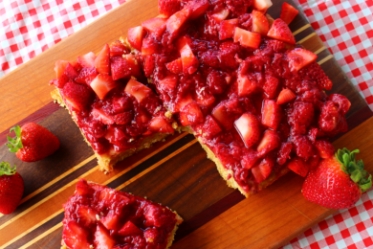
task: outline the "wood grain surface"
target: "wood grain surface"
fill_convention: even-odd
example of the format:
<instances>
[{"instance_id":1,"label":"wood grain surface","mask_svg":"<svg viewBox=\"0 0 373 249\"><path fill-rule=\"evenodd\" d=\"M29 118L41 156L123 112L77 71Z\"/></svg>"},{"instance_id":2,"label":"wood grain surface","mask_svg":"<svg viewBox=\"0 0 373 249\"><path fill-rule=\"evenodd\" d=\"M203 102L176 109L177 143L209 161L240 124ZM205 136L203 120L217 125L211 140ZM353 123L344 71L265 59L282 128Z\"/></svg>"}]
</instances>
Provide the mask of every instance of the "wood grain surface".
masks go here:
<instances>
[{"instance_id":1,"label":"wood grain surface","mask_svg":"<svg viewBox=\"0 0 373 249\"><path fill-rule=\"evenodd\" d=\"M0 248L59 248L61 237L63 212L62 205L73 192L78 179L83 178L118 189L131 192L136 195L146 196L151 200L162 203L177 211L186 220L179 228L173 248L277 248L334 212L308 202L303 199L300 193L302 178L290 173L260 193L247 199L236 191L227 187L219 175L213 163L209 160L194 137L186 133L176 134L146 150L142 151L118 164L113 172L106 175L99 171L92 151L85 142L67 112L51 102L49 80L54 77L54 62L59 59L72 60L78 56L90 51L96 52L106 43L125 35L128 28L138 25L143 21L158 14L157 1L145 0L131 0L117 8L77 33L69 37L0 79L0 107L1 119L0 128L1 156L3 160L16 164L25 181L25 193L21 204L12 215L0 215ZM290 26L299 44L318 54L318 62L334 82L333 92L343 93L351 100L352 107L348 114L349 131L334 142L336 147L360 148L361 152L358 157L364 159L368 170L373 171L373 158L368 156L373 145L373 122L372 113L303 16L299 15ZM10 153L4 145L9 128L16 124L32 121L36 121L48 128L61 139L61 147L54 155L35 163L23 163ZM282 1L273 1L274 5L269 12L274 18L278 17Z\"/></svg>"}]
</instances>

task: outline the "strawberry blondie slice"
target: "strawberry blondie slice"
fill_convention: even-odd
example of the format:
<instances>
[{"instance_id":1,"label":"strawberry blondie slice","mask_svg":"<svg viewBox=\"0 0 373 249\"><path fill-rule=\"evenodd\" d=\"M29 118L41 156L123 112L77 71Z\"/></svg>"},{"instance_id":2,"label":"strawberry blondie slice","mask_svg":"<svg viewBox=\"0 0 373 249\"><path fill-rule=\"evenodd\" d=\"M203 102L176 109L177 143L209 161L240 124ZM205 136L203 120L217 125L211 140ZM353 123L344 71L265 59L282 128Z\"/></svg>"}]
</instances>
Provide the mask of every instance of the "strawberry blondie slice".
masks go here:
<instances>
[{"instance_id":1,"label":"strawberry blondie slice","mask_svg":"<svg viewBox=\"0 0 373 249\"><path fill-rule=\"evenodd\" d=\"M67 108L87 142L92 148L97 158L100 169L104 171L110 171L114 164L137 151L148 147L153 143L161 140L166 136L174 132L175 124L169 112L165 110L162 103L144 77L138 61L135 55L131 54L129 48L122 42L118 40L109 45L107 43L97 55L91 52L79 57L76 61L70 62L62 60L55 62L56 79L50 82L57 88L52 93L52 97L61 105Z\"/></svg>"},{"instance_id":2,"label":"strawberry blondie slice","mask_svg":"<svg viewBox=\"0 0 373 249\"><path fill-rule=\"evenodd\" d=\"M125 249L136 248L165 249L171 246L177 227L182 221L179 215L168 208L143 198L119 191L94 183L82 179L77 183L75 192L64 205L65 212L63 221L62 244L62 248L68 249L103 248L117 248Z\"/></svg>"}]
</instances>

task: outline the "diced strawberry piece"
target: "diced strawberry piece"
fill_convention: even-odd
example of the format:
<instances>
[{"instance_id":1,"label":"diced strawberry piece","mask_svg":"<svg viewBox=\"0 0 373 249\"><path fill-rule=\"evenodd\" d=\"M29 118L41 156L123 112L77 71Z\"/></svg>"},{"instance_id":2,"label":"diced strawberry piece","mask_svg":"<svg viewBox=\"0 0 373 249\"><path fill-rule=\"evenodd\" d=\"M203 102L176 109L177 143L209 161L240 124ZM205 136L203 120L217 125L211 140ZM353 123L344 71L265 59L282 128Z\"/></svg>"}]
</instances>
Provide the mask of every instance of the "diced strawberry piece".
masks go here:
<instances>
[{"instance_id":1,"label":"diced strawberry piece","mask_svg":"<svg viewBox=\"0 0 373 249\"><path fill-rule=\"evenodd\" d=\"M124 91L135 98L140 104L144 98L145 99L150 93L151 95L152 90L148 87L141 83L137 81L133 78L131 78L127 83L126 87L125 87Z\"/></svg>"},{"instance_id":2,"label":"diced strawberry piece","mask_svg":"<svg viewBox=\"0 0 373 249\"><path fill-rule=\"evenodd\" d=\"M78 75L75 79L75 82L83 84L91 85L90 84L95 77L96 79L96 77L98 73L95 67L85 67L80 70Z\"/></svg>"},{"instance_id":3,"label":"diced strawberry piece","mask_svg":"<svg viewBox=\"0 0 373 249\"><path fill-rule=\"evenodd\" d=\"M184 74L185 73L192 74L197 70L199 63L197 58L194 54L189 44L189 40L188 37L183 37L181 38L180 38L178 43L180 56L181 56L181 60Z\"/></svg>"},{"instance_id":4,"label":"diced strawberry piece","mask_svg":"<svg viewBox=\"0 0 373 249\"><path fill-rule=\"evenodd\" d=\"M258 155L262 156L279 147L280 145L280 138L276 131L270 130L269 129L265 131L263 137L260 142L257 148L258 154Z\"/></svg>"},{"instance_id":5,"label":"diced strawberry piece","mask_svg":"<svg viewBox=\"0 0 373 249\"><path fill-rule=\"evenodd\" d=\"M115 122L115 120L104 112L103 110L97 108L93 108L91 112L92 117L96 120L98 120L102 123L108 125L114 124Z\"/></svg>"},{"instance_id":6,"label":"diced strawberry piece","mask_svg":"<svg viewBox=\"0 0 373 249\"><path fill-rule=\"evenodd\" d=\"M238 60L237 62L236 56L239 52L240 50L240 46L232 41L225 41L227 42L222 42L219 46L219 57L218 57L220 61L224 61L225 67L234 69L238 66L239 62Z\"/></svg>"},{"instance_id":7,"label":"diced strawberry piece","mask_svg":"<svg viewBox=\"0 0 373 249\"><path fill-rule=\"evenodd\" d=\"M91 194L92 194L93 191L86 181L78 181L76 185L76 187L75 194L78 195L83 196L87 196Z\"/></svg>"},{"instance_id":8,"label":"diced strawberry piece","mask_svg":"<svg viewBox=\"0 0 373 249\"><path fill-rule=\"evenodd\" d=\"M290 170L303 177L306 177L309 171L309 166L305 161L300 158L293 158L295 159L291 159L287 165L287 166Z\"/></svg>"},{"instance_id":9,"label":"diced strawberry piece","mask_svg":"<svg viewBox=\"0 0 373 249\"><path fill-rule=\"evenodd\" d=\"M92 91L88 86L80 84L75 83L71 81L69 81L63 87L61 92L69 108L76 109L74 110L81 111L89 107L93 100L94 96L94 95Z\"/></svg>"},{"instance_id":10,"label":"diced strawberry piece","mask_svg":"<svg viewBox=\"0 0 373 249\"><path fill-rule=\"evenodd\" d=\"M134 48L140 51L141 50L143 38L145 34L145 31L143 27L141 26L135 26L137 27L130 28L128 31L127 35L127 39L130 45Z\"/></svg>"},{"instance_id":11,"label":"diced strawberry piece","mask_svg":"<svg viewBox=\"0 0 373 249\"><path fill-rule=\"evenodd\" d=\"M55 65L54 70L56 74L57 79L63 77L65 75L65 71L66 67L69 63L68 61L64 60L59 60L55 62Z\"/></svg>"},{"instance_id":12,"label":"diced strawberry piece","mask_svg":"<svg viewBox=\"0 0 373 249\"><path fill-rule=\"evenodd\" d=\"M190 18L193 19L197 18L201 16L205 13L209 6L209 0L192 0L194 1L189 1L186 6L190 11Z\"/></svg>"},{"instance_id":13,"label":"diced strawberry piece","mask_svg":"<svg viewBox=\"0 0 373 249\"><path fill-rule=\"evenodd\" d=\"M163 116L153 117L149 124L149 129L151 129L153 131L164 133L173 133L174 131L173 127L167 119L167 118Z\"/></svg>"},{"instance_id":14,"label":"diced strawberry piece","mask_svg":"<svg viewBox=\"0 0 373 249\"><path fill-rule=\"evenodd\" d=\"M235 28L238 26L238 19L236 18L234 19L232 19L224 20L220 22L219 33L219 39L222 40L228 39L233 37Z\"/></svg>"},{"instance_id":15,"label":"diced strawberry piece","mask_svg":"<svg viewBox=\"0 0 373 249\"><path fill-rule=\"evenodd\" d=\"M136 77L140 77L144 74L142 74L141 66L136 57L134 54L126 54L122 56L127 62L128 65L131 72L131 76Z\"/></svg>"},{"instance_id":16,"label":"diced strawberry piece","mask_svg":"<svg viewBox=\"0 0 373 249\"><path fill-rule=\"evenodd\" d=\"M286 2L285 1L282 5L281 11L280 13L280 17L283 21L289 25L294 19L298 14L299 12L297 9L290 4Z\"/></svg>"},{"instance_id":17,"label":"diced strawberry piece","mask_svg":"<svg viewBox=\"0 0 373 249\"><path fill-rule=\"evenodd\" d=\"M289 62L289 66L291 70L298 71L304 67L316 61L317 57L317 55L310 51L302 48L294 48L287 53L287 58Z\"/></svg>"},{"instance_id":18,"label":"diced strawberry piece","mask_svg":"<svg viewBox=\"0 0 373 249\"><path fill-rule=\"evenodd\" d=\"M128 221L121 227L123 228L119 229L118 234L122 236L127 236L142 235L143 233L141 229L136 226L133 222L129 221Z\"/></svg>"},{"instance_id":19,"label":"diced strawberry piece","mask_svg":"<svg viewBox=\"0 0 373 249\"><path fill-rule=\"evenodd\" d=\"M275 130L277 129L282 117L281 109L279 105L273 100L267 99L263 101L262 110L261 109L262 115L262 124L267 127L272 129Z\"/></svg>"},{"instance_id":20,"label":"diced strawberry piece","mask_svg":"<svg viewBox=\"0 0 373 249\"><path fill-rule=\"evenodd\" d=\"M78 72L77 71L68 61L60 60L55 63L54 71L56 72L56 82L55 80L53 84L57 87L60 88L62 88L69 79L73 80L78 76Z\"/></svg>"},{"instance_id":21,"label":"diced strawberry piece","mask_svg":"<svg viewBox=\"0 0 373 249\"><path fill-rule=\"evenodd\" d=\"M311 142L307 137L308 136L302 136L298 135L300 136L294 136L292 139L296 155L301 158L305 160L308 160L314 153L314 148Z\"/></svg>"},{"instance_id":22,"label":"diced strawberry piece","mask_svg":"<svg viewBox=\"0 0 373 249\"><path fill-rule=\"evenodd\" d=\"M333 83L330 79L326 74L322 68L316 63L310 63L312 64L308 64L306 68L301 69L299 72L301 77L306 76L306 77L310 77L314 80L316 81L316 82L319 87L320 88L324 90L331 90L333 85Z\"/></svg>"},{"instance_id":23,"label":"diced strawberry piece","mask_svg":"<svg viewBox=\"0 0 373 249\"><path fill-rule=\"evenodd\" d=\"M178 32L183 25L188 19L191 13L190 8L184 8L170 16L168 20L166 22L166 29L170 37L169 41L172 41L176 36Z\"/></svg>"},{"instance_id":24,"label":"diced strawberry piece","mask_svg":"<svg viewBox=\"0 0 373 249\"><path fill-rule=\"evenodd\" d=\"M153 244L157 243L157 241L159 237L159 231L157 229L153 228L149 228L144 231L144 237L147 242L151 244Z\"/></svg>"},{"instance_id":25,"label":"diced strawberry piece","mask_svg":"<svg viewBox=\"0 0 373 249\"><path fill-rule=\"evenodd\" d=\"M229 11L227 8L223 8L211 14L211 17L218 21L220 21L225 20L228 16L230 12Z\"/></svg>"},{"instance_id":26,"label":"diced strawberry piece","mask_svg":"<svg viewBox=\"0 0 373 249\"><path fill-rule=\"evenodd\" d=\"M159 0L158 3L158 8L160 13L166 16L170 16L176 12L180 10L181 6L181 2L178 0Z\"/></svg>"},{"instance_id":27,"label":"diced strawberry piece","mask_svg":"<svg viewBox=\"0 0 373 249\"><path fill-rule=\"evenodd\" d=\"M73 221L69 221L64 227L62 234L62 238L67 247L73 249L89 248L90 247L90 243L88 241L88 235L89 237L88 231L84 230L77 222Z\"/></svg>"},{"instance_id":28,"label":"diced strawberry piece","mask_svg":"<svg viewBox=\"0 0 373 249\"><path fill-rule=\"evenodd\" d=\"M237 80L238 86L237 88L238 92L237 92L239 96L245 96L249 95L257 90L258 86L258 85L257 81L248 75L246 75L238 74Z\"/></svg>"},{"instance_id":29,"label":"diced strawberry piece","mask_svg":"<svg viewBox=\"0 0 373 249\"><path fill-rule=\"evenodd\" d=\"M177 74L181 73L183 68L182 67L182 62L181 58L178 58L170 62L166 63L166 68L171 72L175 74Z\"/></svg>"},{"instance_id":30,"label":"diced strawberry piece","mask_svg":"<svg viewBox=\"0 0 373 249\"><path fill-rule=\"evenodd\" d=\"M180 123L184 126L199 124L203 122L204 122L204 116L199 106L195 101L191 101L180 109L179 115Z\"/></svg>"},{"instance_id":31,"label":"diced strawberry piece","mask_svg":"<svg viewBox=\"0 0 373 249\"><path fill-rule=\"evenodd\" d=\"M232 128L233 128L234 120L235 120L240 116L242 111L239 105L238 99L235 98L222 101L212 110L212 115L224 128L228 130ZM236 113L240 113L238 116Z\"/></svg>"},{"instance_id":32,"label":"diced strawberry piece","mask_svg":"<svg viewBox=\"0 0 373 249\"><path fill-rule=\"evenodd\" d=\"M283 143L282 143L278 153L277 159L277 163L280 165L281 165L285 164L287 160L291 158L291 155L290 155L293 149L293 146L291 142L285 142Z\"/></svg>"},{"instance_id":33,"label":"diced strawberry piece","mask_svg":"<svg viewBox=\"0 0 373 249\"><path fill-rule=\"evenodd\" d=\"M174 107L173 112L178 112L185 106L191 102L194 101L191 95L187 95L185 96L177 96L177 99L176 99Z\"/></svg>"},{"instance_id":34,"label":"diced strawberry piece","mask_svg":"<svg viewBox=\"0 0 373 249\"><path fill-rule=\"evenodd\" d=\"M200 107L203 108L210 109L214 106L216 99L209 91L209 90L205 88L205 86L201 87L196 87L196 97L195 99Z\"/></svg>"},{"instance_id":35,"label":"diced strawberry piece","mask_svg":"<svg viewBox=\"0 0 373 249\"><path fill-rule=\"evenodd\" d=\"M256 151L252 150L251 150L243 155L242 156L241 162L240 162L243 168L250 169L257 165L259 158Z\"/></svg>"},{"instance_id":36,"label":"diced strawberry piece","mask_svg":"<svg viewBox=\"0 0 373 249\"><path fill-rule=\"evenodd\" d=\"M288 122L290 125L292 129L292 133L297 134L306 134L306 133L312 122L315 114L315 109L312 103L308 102L299 101L295 101L292 107L289 112L288 117Z\"/></svg>"},{"instance_id":37,"label":"diced strawberry piece","mask_svg":"<svg viewBox=\"0 0 373 249\"><path fill-rule=\"evenodd\" d=\"M279 85L279 79L274 76L268 74L266 75L265 76L265 81L263 87L264 94L266 98L273 99L277 96Z\"/></svg>"},{"instance_id":38,"label":"diced strawberry piece","mask_svg":"<svg viewBox=\"0 0 373 249\"><path fill-rule=\"evenodd\" d=\"M254 10L253 10L251 14L252 16L252 31L263 35L267 35L268 31L269 31L270 25L268 20L264 13L260 11Z\"/></svg>"},{"instance_id":39,"label":"diced strawberry piece","mask_svg":"<svg viewBox=\"0 0 373 249\"><path fill-rule=\"evenodd\" d=\"M259 47L261 40L261 36L259 33L255 33L238 27L236 27L234 31L234 33L233 38L234 42L239 42L241 46L242 46L255 49Z\"/></svg>"},{"instance_id":40,"label":"diced strawberry piece","mask_svg":"<svg viewBox=\"0 0 373 249\"><path fill-rule=\"evenodd\" d=\"M314 144L314 145L317 150L320 157L324 159L328 158L332 158L334 155L335 151L334 147L329 141L323 140L316 140Z\"/></svg>"},{"instance_id":41,"label":"diced strawberry piece","mask_svg":"<svg viewBox=\"0 0 373 249\"><path fill-rule=\"evenodd\" d=\"M295 44L295 39L291 31L286 23L281 19L278 19L274 20L267 34L268 37L278 40L286 42L290 44Z\"/></svg>"},{"instance_id":42,"label":"diced strawberry piece","mask_svg":"<svg viewBox=\"0 0 373 249\"><path fill-rule=\"evenodd\" d=\"M296 98L296 94L291 90L289 88L285 88L281 90L277 98L276 104L277 103L279 105L291 102L293 100Z\"/></svg>"},{"instance_id":43,"label":"diced strawberry piece","mask_svg":"<svg viewBox=\"0 0 373 249\"><path fill-rule=\"evenodd\" d=\"M102 99L104 99L108 92L117 86L116 82L108 75L106 75L98 74L92 81L90 84L91 87L99 98Z\"/></svg>"},{"instance_id":44,"label":"diced strawberry piece","mask_svg":"<svg viewBox=\"0 0 373 249\"><path fill-rule=\"evenodd\" d=\"M270 175L275 164L272 158L266 157L259 163L259 165L252 168L251 171L257 183L260 183L267 179Z\"/></svg>"},{"instance_id":45,"label":"diced strawberry piece","mask_svg":"<svg viewBox=\"0 0 373 249\"><path fill-rule=\"evenodd\" d=\"M155 54L158 48L158 42L155 37L151 35L148 35L144 37L142 41L141 54L146 55L151 55Z\"/></svg>"},{"instance_id":46,"label":"diced strawberry piece","mask_svg":"<svg viewBox=\"0 0 373 249\"><path fill-rule=\"evenodd\" d=\"M121 218L117 212L114 211L116 210L110 210L105 216L101 216L100 219L100 223L104 225L104 227L108 230L118 230L118 229L120 225L120 218Z\"/></svg>"},{"instance_id":47,"label":"diced strawberry piece","mask_svg":"<svg viewBox=\"0 0 373 249\"><path fill-rule=\"evenodd\" d=\"M351 106L351 102L348 99L348 98L340 94L335 93L328 95L328 100L332 101L333 102L337 105L339 110L342 115L344 115L347 113Z\"/></svg>"},{"instance_id":48,"label":"diced strawberry piece","mask_svg":"<svg viewBox=\"0 0 373 249\"><path fill-rule=\"evenodd\" d=\"M251 148L253 146L258 142L259 142L260 136L260 123L256 116L250 113L244 113L239 119L235 120L234 125L236 129L240 135L244 143L247 148Z\"/></svg>"},{"instance_id":49,"label":"diced strawberry piece","mask_svg":"<svg viewBox=\"0 0 373 249\"><path fill-rule=\"evenodd\" d=\"M90 226L90 225L95 223L97 220L97 216L98 214L94 209L87 206L78 206L77 212L79 216L79 220L80 224L84 225L84 227Z\"/></svg>"},{"instance_id":50,"label":"diced strawberry piece","mask_svg":"<svg viewBox=\"0 0 373 249\"><path fill-rule=\"evenodd\" d=\"M106 74L106 75L110 74L110 48L108 44L105 44L104 46L98 54L95 60L95 66L98 72L98 73L102 74Z\"/></svg>"},{"instance_id":51,"label":"diced strawberry piece","mask_svg":"<svg viewBox=\"0 0 373 249\"><path fill-rule=\"evenodd\" d=\"M253 7L258 10L264 12L266 12L268 8L272 6L272 1L270 0L254 0L253 3Z\"/></svg>"},{"instance_id":52,"label":"diced strawberry piece","mask_svg":"<svg viewBox=\"0 0 373 249\"><path fill-rule=\"evenodd\" d=\"M143 65L142 63L144 73L146 77L149 77L154 74L153 73L155 68L155 59L153 55L144 55L143 58Z\"/></svg>"},{"instance_id":53,"label":"diced strawberry piece","mask_svg":"<svg viewBox=\"0 0 373 249\"><path fill-rule=\"evenodd\" d=\"M145 29L156 37L158 38L162 35L166 28L166 18L158 17L153 17L155 18L151 18L143 22L142 22L141 26L145 28Z\"/></svg>"},{"instance_id":54,"label":"diced strawberry piece","mask_svg":"<svg viewBox=\"0 0 373 249\"><path fill-rule=\"evenodd\" d=\"M110 232L100 225L98 225L94 233L94 248L97 249L108 249L113 248L115 244L115 240L110 236Z\"/></svg>"},{"instance_id":55,"label":"diced strawberry piece","mask_svg":"<svg viewBox=\"0 0 373 249\"><path fill-rule=\"evenodd\" d=\"M178 80L176 76L171 75L169 76L164 77L166 78L161 79L156 82L157 86L157 88L160 92L165 93L172 93L176 88Z\"/></svg>"},{"instance_id":56,"label":"diced strawberry piece","mask_svg":"<svg viewBox=\"0 0 373 249\"><path fill-rule=\"evenodd\" d=\"M96 56L93 52L89 52L83 55L84 56L79 56L77 59L78 63L83 67L95 67L95 62Z\"/></svg>"},{"instance_id":57,"label":"diced strawberry piece","mask_svg":"<svg viewBox=\"0 0 373 249\"><path fill-rule=\"evenodd\" d=\"M110 57L115 56L121 56L130 52L130 48L124 44L124 43L119 40L116 40L110 44Z\"/></svg>"},{"instance_id":58,"label":"diced strawberry piece","mask_svg":"<svg viewBox=\"0 0 373 249\"><path fill-rule=\"evenodd\" d=\"M132 76L137 76L133 74L137 72L140 70L138 65L133 63L131 60L127 60L127 57L118 56L114 56L109 60L111 61L110 66L111 64L111 72L112 78L113 80L117 80L122 78L126 78Z\"/></svg>"},{"instance_id":59,"label":"diced strawberry piece","mask_svg":"<svg viewBox=\"0 0 373 249\"><path fill-rule=\"evenodd\" d=\"M203 124L201 133L202 137L209 138L213 137L220 133L222 130L218 123L217 122L212 116L208 115L207 117L206 115L204 126Z\"/></svg>"}]
</instances>

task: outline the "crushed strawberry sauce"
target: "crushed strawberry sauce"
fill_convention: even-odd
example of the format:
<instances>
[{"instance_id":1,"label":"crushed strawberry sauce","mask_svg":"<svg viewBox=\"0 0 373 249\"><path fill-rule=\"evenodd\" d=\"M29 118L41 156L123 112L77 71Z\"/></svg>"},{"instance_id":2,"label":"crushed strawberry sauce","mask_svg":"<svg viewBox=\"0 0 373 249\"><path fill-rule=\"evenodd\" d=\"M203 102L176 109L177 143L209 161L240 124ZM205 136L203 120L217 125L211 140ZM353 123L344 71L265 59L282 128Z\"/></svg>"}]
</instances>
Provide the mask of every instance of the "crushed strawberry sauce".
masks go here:
<instances>
[{"instance_id":1,"label":"crushed strawberry sauce","mask_svg":"<svg viewBox=\"0 0 373 249\"><path fill-rule=\"evenodd\" d=\"M62 238L64 242L69 249L95 248L114 248L121 249L138 248L161 249L166 248L170 236L175 227L179 222L176 214L167 208L151 201L93 183L88 182L82 179L77 184L75 192L64 205L65 215L63 221L64 226Z\"/></svg>"}]
</instances>

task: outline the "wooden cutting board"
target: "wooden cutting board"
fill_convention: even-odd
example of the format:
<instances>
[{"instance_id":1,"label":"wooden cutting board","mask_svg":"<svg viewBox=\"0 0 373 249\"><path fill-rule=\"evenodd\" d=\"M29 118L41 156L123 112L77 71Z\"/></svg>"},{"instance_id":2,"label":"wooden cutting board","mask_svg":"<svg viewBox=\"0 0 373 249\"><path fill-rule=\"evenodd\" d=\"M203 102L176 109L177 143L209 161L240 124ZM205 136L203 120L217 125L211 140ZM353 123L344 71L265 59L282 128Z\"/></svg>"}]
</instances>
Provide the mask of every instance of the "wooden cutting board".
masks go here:
<instances>
[{"instance_id":1,"label":"wooden cutting board","mask_svg":"<svg viewBox=\"0 0 373 249\"><path fill-rule=\"evenodd\" d=\"M0 110L1 116L0 129L1 159L16 164L25 181L25 193L21 204L13 214L0 217L0 248L59 248L61 237L63 212L62 205L73 192L78 179L83 178L118 189L128 191L168 206L177 211L186 220L179 228L173 248L277 248L334 212L305 201L300 194L302 178L290 173L260 193L246 199L236 191L227 187L219 175L213 163L206 158L206 154L192 136L184 133L171 136L164 141L119 163L113 172L106 175L98 170L96 161L91 150L86 144L67 112L51 102L49 80L54 77L54 62L59 59L73 60L78 56L90 51L98 52L104 44L126 35L126 30L158 14L157 1L145 0L131 0L106 15L82 30L59 43L0 79ZM373 158L368 156L373 144L373 122L372 113L303 16L299 15L290 26L299 44L318 54L318 61L334 83L332 91L344 94L352 101L352 107L347 117L351 130L334 142L337 147L360 148L362 152L358 157L364 159L368 170L373 171ZM45 126L57 135L61 141L61 148L53 155L39 162L33 163L23 163L7 150L5 143L9 128L16 124L21 124L27 121L36 121ZM274 1L274 5L269 13L275 18L279 16L280 7L283 1Z\"/></svg>"}]
</instances>

